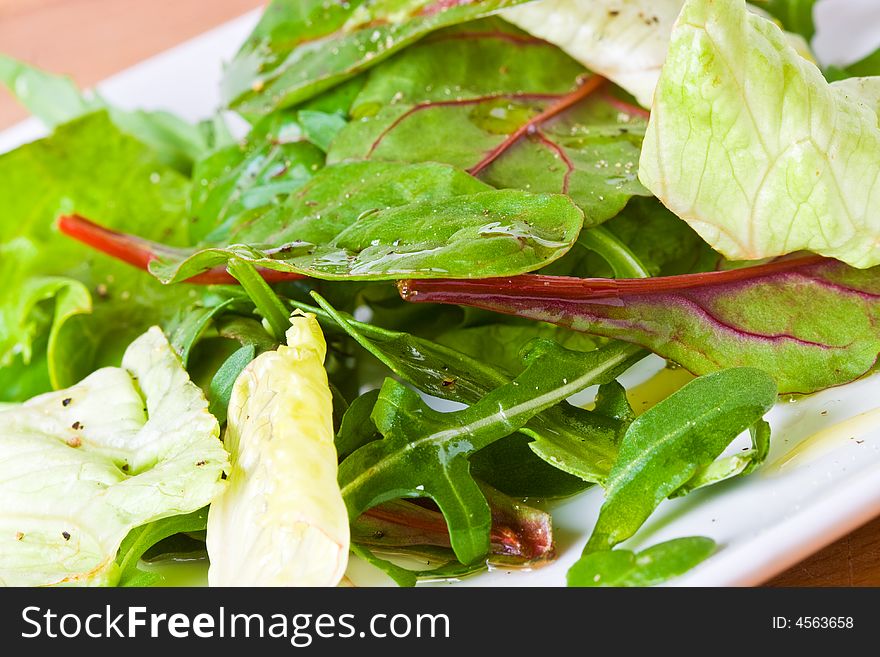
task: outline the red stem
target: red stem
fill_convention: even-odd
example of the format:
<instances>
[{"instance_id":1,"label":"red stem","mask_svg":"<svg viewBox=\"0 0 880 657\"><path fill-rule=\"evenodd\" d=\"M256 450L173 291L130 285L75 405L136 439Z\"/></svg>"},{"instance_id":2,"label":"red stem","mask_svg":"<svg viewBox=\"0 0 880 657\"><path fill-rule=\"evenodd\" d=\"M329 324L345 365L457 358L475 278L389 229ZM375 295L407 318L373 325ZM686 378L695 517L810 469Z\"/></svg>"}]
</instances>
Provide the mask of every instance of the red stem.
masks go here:
<instances>
[{"instance_id":1,"label":"red stem","mask_svg":"<svg viewBox=\"0 0 880 657\"><path fill-rule=\"evenodd\" d=\"M159 257L155 252L156 244L135 236L125 234L106 228L78 215L67 215L60 217L58 224L61 232L78 241L115 258L148 272L149 263ZM238 281L227 272L225 267L218 266L187 279L187 283L204 285L217 284L228 284L237 285ZM299 274L268 269L259 267L258 271L267 282L271 283L306 278Z\"/></svg>"},{"instance_id":2,"label":"red stem","mask_svg":"<svg viewBox=\"0 0 880 657\"><path fill-rule=\"evenodd\" d=\"M776 261L762 265L731 270L642 279L611 279L591 278L583 279L571 277L538 275L524 275L507 278L468 280L440 279L428 280L404 280L397 282L402 299L413 302L443 301L443 297L452 296L462 300L469 296L502 295L523 298L568 300L581 300L611 298L663 292L668 293L711 285L717 285L749 280L796 269L829 260L820 256L808 256Z\"/></svg>"},{"instance_id":3,"label":"red stem","mask_svg":"<svg viewBox=\"0 0 880 657\"><path fill-rule=\"evenodd\" d=\"M562 97L542 112L521 126L504 140L501 144L492 150L479 162L468 170L470 174L476 176L490 165L524 136L535 132L539 126L575 105L598 89L605 83L605 79L597 75L592 75L584 81L572 92Z\"/></svg>"}]
</instances>

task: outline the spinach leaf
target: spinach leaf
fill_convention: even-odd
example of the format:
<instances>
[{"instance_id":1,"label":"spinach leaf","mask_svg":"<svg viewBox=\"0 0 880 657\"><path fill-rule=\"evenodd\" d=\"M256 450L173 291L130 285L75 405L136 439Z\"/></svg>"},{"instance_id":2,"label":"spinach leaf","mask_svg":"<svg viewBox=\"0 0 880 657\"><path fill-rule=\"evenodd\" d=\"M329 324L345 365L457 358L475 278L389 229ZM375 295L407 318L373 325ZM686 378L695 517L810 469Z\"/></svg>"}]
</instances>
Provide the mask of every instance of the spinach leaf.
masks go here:
<instances>
[{"instance_id":1,"label":"spinach leaf","mask_svg":"<svg viewBox=\"0 0 880 657\"><path fill-rule=\"evenodd\" d=\"M351 111L355 120L344 127L328 152L328 161L363 159L421 162L441 161L463 168L495 187L568 194L586 214L588 225L596 225L616 215L633 195L647 195L637 178L637 163L646 123L644 110L628 104L624 93L587 71L555 46L532 37L496 18L439 32L409 48L372 70Z\"/></svg>"},{"instance_id":2,"label":"spinach leaf","mask_svg":"<svg viewBox=\"0 0 880 657\"><path fill-rule=\"evenodd\" d=\"M527 355L529 365L516 379L495 389L470 407L453 413L439 413L427 407L418 394L394 380L386 379L372 414L373 422L385 438L367 444L353 453L340 464L339 482L351 519L381 502L402 497L429 497L436 502L447 521L452 546L459 561L468 565L486 554L489 547L490 513L484 497L469 473L468 457L474 452L517 431L537 414L557 404L576 392L596 383L608 382L630 366L639 350L619 343L587 354L573 353L547 341L537 341Z\"/></svg>"},{"instance_id":3,"label":"spinach leaf","mask_svg":"<svg viewBox=\"0 0 880 657\"><path fill-rule=\"evenodd\" d=\"M856 380L874 368L880 351L880 335L875 328L880 314L880 267L856 269L834 260L808 257L731 270L642 280L585 280L559 277L527 276L499 281L402 281L399 288L408 301L459 304L557 324L596 335L638 343L700 375L727 367L757 367L773 374L781 393L807 393Z\"/></svg>"},{"instance_id":4,"label":"spinach leaf","mask_svg":"<svg viewBox=\"0 0 880 657\"><path fill-rule=\"evenodd\" d=\"M232 107L246 114L263 114L301 102L357 74L434 30L475 19L520 3L525 0L473 0L450 2L446 0L353 0L343 3L329 3L324 0L273 0L264 13L259 23L225 72L222 88L223 96Z\"/></svg>"},{"instance_id":5,"label":"spinach leaf","mask_svg":"<svg viewBox=\"0 0 880 657\"><path fill-rule=\"evenodd\" d=\"M715 543L710 539L702 537L689 537L671 540L651 547L637 554L628 550L616 550L593 552L582 557L569 571L567 577L568 586L577 587L646 587L658 584L683 574L709 557L715 550Z\"/></svg>"},{"instance_id":6,"label":"spinach leaf","mask_svg":"<svg viewBox=\"0 0 880 657\"><path fill-rule=\"evenodd\" d=\"M572 246L583 223L583 214L566 196L530 193L519 190L494 190L465 173L446 165L355 162L325 168L285 203L258 217L240 218L227 237L214 244L207 239L196 249L175 249L128 237L154 256L149 270L165 283L191 279L235 258L279 272L328 280L388 280L414 275L438 277L504 276L536 269L562 256Z\"/></svg>"},{"instance_id":7,"label":"spinach leaf","mask_svg":"<svg viewBox=\"0 0 880 657\"><path fill-rule=\"evenodd\" d=\"M223 239L238 222L254 221L307 182L324 164L324 156L320 148L306 138L305 128L288 113L278 113L267 117L257 124L243 142L214 151L198 161L193 170L194 183L190 200L190 238L194 243L204 239Z\"/></svg>"},{"instance_id":8,"label":"spinach leaf","mask_svg":"<svg viewBox=\"0 0 880 657\"><path fill-rule=\"evenodd\" d=\"M763 371L751 368L734 368L707 375L692 381L633 421L622 440L618 457L611 470L606 487L606 498L585 551L608 550L634 534L660 503L715 460L738 434L757 423L776 401L777 393L775 381Z\"/></svg>"},{"instance_id":9,"label":"spinach leaf","mask_svg":"<svg viewBox=\"0 0 880 657\"><path fill-rule=\"evenodd\" d=\"M208 507L188 514L173 516L144 525L133 530L128 534L121 544L116 561L120 571L118 586L133 587L154 586L161 582L162 578L160 574L139 569L139 560L149 549L164 539L183 532L193 532L205 530L207 526Z\"/></svg>"}]
</instances>

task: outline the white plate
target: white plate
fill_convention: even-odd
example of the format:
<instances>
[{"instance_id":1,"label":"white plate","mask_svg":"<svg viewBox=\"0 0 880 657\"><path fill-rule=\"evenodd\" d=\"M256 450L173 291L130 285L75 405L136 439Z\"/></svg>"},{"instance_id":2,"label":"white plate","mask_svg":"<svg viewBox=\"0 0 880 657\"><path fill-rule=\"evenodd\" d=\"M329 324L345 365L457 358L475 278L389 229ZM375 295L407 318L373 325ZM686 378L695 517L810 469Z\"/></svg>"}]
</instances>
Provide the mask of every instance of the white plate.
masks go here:
<instances>
[{"instance_id":1,"label":"white plate","mask_svg":"<svg viewBox=\"0 0 880 657\"><path fill-rule=\"evenodd\" d=\"M717 554L678 581L676 585L751 585L761 583L880 513L880 376L875 376L791 403L780 403L768 416L773 428L773 444L767 466L751 476L691 494L687 498L666 502L627 546L637 549L671 538L695 535L711 536L719 545ZM119 106L168 109L191 119L203 118L217 106L222 63L230 58L253 26L259 14L253 12L130 69L99 85L100 93ZM555 506L553 512L560 558L554 564L533 572L492 572L467 580L460 585L563 585L566 569L577 559L601 505L601 491L595 490ZM815 45L824 62L844 63L859 58L880 45L880 5L873 0L827 0L818 6L820 32ZM0 153L44 134L37 121L28 120L0 134ZM351 573L354 582L377 581L364 564L354 564Z\"/></svg>"}]
</instances>

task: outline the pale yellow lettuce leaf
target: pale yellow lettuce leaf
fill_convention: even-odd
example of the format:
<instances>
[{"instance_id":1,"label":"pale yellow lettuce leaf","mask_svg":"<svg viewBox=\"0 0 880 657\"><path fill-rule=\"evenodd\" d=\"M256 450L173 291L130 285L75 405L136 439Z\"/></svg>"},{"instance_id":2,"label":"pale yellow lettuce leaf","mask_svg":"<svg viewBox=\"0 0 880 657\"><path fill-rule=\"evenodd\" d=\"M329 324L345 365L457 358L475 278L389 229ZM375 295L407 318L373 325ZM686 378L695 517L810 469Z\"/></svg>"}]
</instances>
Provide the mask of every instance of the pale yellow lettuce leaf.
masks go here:
<instances>
[{"instance_id":1,"label":"pale yellow lettuce leaf","mask_svg":"<svg viewBox=\"0 0 880 657\"><path fill-rule=\"evenodd\" d=\"M229 406L225 445L230 452L232 464L225 493L211 506L208 519L207 543L210 560L209 585L216 586L335 586L344 575L349 551L349 522L337 481L337 464L332 417L332 398L323 364L327 347L314 315L294 315L287 337L287 345L259 356L247 366L235 382Z\"/></svg>"}]
</instances>

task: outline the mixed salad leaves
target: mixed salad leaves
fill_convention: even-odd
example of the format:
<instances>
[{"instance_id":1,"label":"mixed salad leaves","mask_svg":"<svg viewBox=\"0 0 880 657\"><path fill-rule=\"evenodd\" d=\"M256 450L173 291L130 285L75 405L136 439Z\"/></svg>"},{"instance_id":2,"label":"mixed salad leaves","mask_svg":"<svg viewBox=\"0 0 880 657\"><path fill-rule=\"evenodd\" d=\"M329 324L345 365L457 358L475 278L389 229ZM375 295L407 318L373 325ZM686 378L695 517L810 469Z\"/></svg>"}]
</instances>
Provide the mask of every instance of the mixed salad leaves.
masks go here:
<instances>
[{"instance_id":1,"label":"mixed salad leaves","mask_svg":"<svg viewBox=\"0 0 880 657\"><path fill-rule=\"evenodd\" d=\"M224 585L334 585L343 580L350 551L402 584L464 577L489 567L536 568L556 558L551 502L600 485L606 496L581 559L567 573L570 586L640 586L658 584L700 563L717 549L709 537L682 537L635 553L622 547L664 500L753 472L766 458L772 436L764 417L780 394L808 394L873 373L880 350L880 79L877 54L846 68L819 69L810 52L813 1L675 0L274 0L224 74L225 109L247 120L247 134L234 136L223 112L194 126L166 112L124 111L58 77L0 55L0 81L54 132L0 157L0 421L0 583L158 585L163 575L145 563L182 556L210 559L209 583ZM652 352L691 372L690 381L651 408L633 409L618 377ZM589 404L571 402L584 390L597 391ZM751 446L730 449L745 431Z\"/></svg>"}]
</instances>

